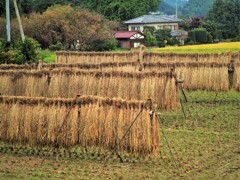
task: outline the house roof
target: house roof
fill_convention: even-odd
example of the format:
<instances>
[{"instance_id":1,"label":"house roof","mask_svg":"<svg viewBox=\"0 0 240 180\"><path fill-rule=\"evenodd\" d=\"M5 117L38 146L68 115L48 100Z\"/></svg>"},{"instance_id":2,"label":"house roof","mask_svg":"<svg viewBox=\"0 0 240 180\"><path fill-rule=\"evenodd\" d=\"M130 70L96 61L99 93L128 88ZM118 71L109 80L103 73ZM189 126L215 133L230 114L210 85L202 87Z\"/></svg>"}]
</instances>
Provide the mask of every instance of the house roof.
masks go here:
<instances>
[{"instance_id":1,"label":"house roof","mask_svg":"<svg viewBox=\"0 0 240 180\"><path fill-rule=\"evenodd\" d=\"M142 24L159 23L164 23L175 22L179 22L182 20L171 16L161 15L144 15L139 17L123 22L125 23L123 24Z\"/></svg>"},{"instance_id":2,"label":"house roof","mask_svg":"<svg viewBox=\"0 0 240 180\"><path fill-rule=\"evenodd\" d=\"M116 36L114 37L118 39L119 38L130 38L134 35L136 34L140 34L143 35L141 32L137 31L118 31L116 32L115 32L114 36Z\"/></svg>"}]
</instances>

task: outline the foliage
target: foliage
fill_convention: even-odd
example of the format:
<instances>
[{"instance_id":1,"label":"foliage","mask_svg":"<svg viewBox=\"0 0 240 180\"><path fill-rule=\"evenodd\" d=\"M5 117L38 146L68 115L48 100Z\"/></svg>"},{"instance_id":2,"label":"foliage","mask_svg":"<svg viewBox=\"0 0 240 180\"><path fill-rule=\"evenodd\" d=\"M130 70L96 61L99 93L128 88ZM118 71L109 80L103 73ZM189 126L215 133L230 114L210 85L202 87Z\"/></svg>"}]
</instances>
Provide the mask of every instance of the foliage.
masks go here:
<instances>
[{"instance_id":1,"label":"foliage","mask_svg":"<svg viewBox=\"0 0 240 180\"><path fill-rule=\"evenodd\" d=\"M38 59L44 60L42 61L45 63L51 63L56 61L56 53L53 51L51 51L47 49L45 50L38 50Z\"/></svg>"},{"instance_id":2,"label":"foliage","mask_svg":"<svg viewBox=\"0 0 240 180\"><path fill-rule=\"evenodd\" d=\"M39 48L39 44L34 40L30 38L26 38L24 42L14 41L16 42L8 43L3 40L0 40L0 65L1 63L12 64L19 64L32 63L37 61L37 49Z\"/></svg>"},{"instance_id":3,"label":"foliage","mask_svg":"<svg viewBox=\"0 0 240 180\"><path fill-rule=\"evenodd\" d=\"M191 30L188 32L188 36L192 42L196 43L196 35L195 30Z\"/></svg>"},{"instance_id":4,"label":"foliage","mask_svg":"<svg viewBox=\"0 0 240 180\"><path fill-rule=\"evenodd\" d=\"M18 7L20 14L28 14L32 11L32 7L31 0L17 0ZM0 1L0 16L5 16L5 0L1 0L3 1ZM15 17L16 15L14 7L13 2L14 1L10 0L10 13L11 17Z\"/></svg>"},{"instance_id":5,"label":"foliage","mask_svg":"<svg viewBox=\"0 0 240 180\"><path fill-rule=\"evenodd\" d=\"M146 36L146 45L149 46L157 46L157 41L155 36L153 36L155 31L155 28L151 26L145 26L144 29L144 33Z\"/></svg>"},{"instance_id":6,"label":"foliage","mask_svg":"<svg viewBox=\"0 0 240 180\"><path fill-rule=\"evenodd\" d=\"M191 29L198 28L202 26L203 22L203 17L191 17L190 24L191 25L189 25Z\"/></svg>"},{"instance_id":7,"label":"foliage","mask_svg":"<svg viewBox=\"0 0 240 180\"><path fill-rule=\"evenodd\" d=\"M214 1L215 0L177 0L178 12L181 16L187 17L194 16L205 16L212 5ZM165 13L171 15L176 13L176 0L162 0L160 6L160 10Z\"/></svg>"},{"instance_id":8,"label":"foliage","mask_svg":"<svg viewBox=\"0 0 240 180\"><path fill-rule=\"evenodd\" d=\"M58 4L63 5L70 4L75 7L80 6L84 8L87 8L91 10L101 14L105 16L109 19L120 20L127 20L141 15L146 14L150 11L152 11L157 10L159 6L160 0L143 0L139 2L138 0L118 1L120 0L93 0L89 1L85 0L44 0L40 1L36 0L33 0L33 10L37 12L43 12L49 7L53 5Z\"/></svg>"},{"instance_id":9,"label":"foliage","mask_svg":"<svg viewBox=\"0 0 240 180\"><path fill-rule=\"evenodd\" d=\"M217 23L216 23L212 21L204 21L203 24L203 28L205 28L207 30L208 34L208 36L211 36L213 41L217 41L216 40L221 38ZM209 42L213 42L211 41L209 40Z\"/></svg>"},{"instance_id":10,"label":"foliage","mask_svg":"<svg viewBox=\"0 0 240 180\"><path fill-rule=\"evenodd\" d=\"M149 46L156 46L157 45L157 41L155 37L152 35L150 31L146 32L146 45Z\"/></svg>"},{"instance_id":11,"label":"foliage","mask_svg":"<svg viewBox=\"0 0 240 180\"><path fill-rule=\"evenodd\" d=\"M37 50L39 47L39 46L38 42L31 38L26 38L25 41L20 44L18 49L19 49L20 53L19 51L20 55L21 53L22 59L16 63L19 63L17 64L32 63L37 61Z\"/></svg>"},{"instance_id":12,"label":"foliage","mask_svg":"<svg viewBox=\"0 0 240 180\"><path fill-rule=\"evenodd\" d=\"M156 31L154 35L155 35L157 42L158 46L161 47L165 47L167 45L173 45L178 44L178 41L173 37L172 37L170 33L172 31L169 29L160 29Z\"/></svg>"},{"instance_id":13,"label":"foliage","mask_svg":"<svg viewBox=\"0 0 240 180\"><path fill-rule=\"evenodd\" d=\"M216 0L214 3L207 16L207 18L209 21L217 23L217 27L222 33L222 37L225 39L230 38L234 38L238 36L239 36L240 32L239 27L238 27L240 23L240 0Z\"/></svg>"},{"instance_id":14,"label":"foliage","mask_svg":"<svg viewBox=\"0 0 240 180\"><path fill-rule=\"evenodd\" d=\"M163 0L162 2L161 0L160 9L159 7L160 12L162 12L169 15L175 14L175 9L174 5L170 5L170 4L165 1L167 0Z\"/></svg>"},{"instance_id":15,"label":"foliage","mask_svg":"<svg viewBox=\"0 0 240 180\"><path fill-rule=\"evenodd\" d=\"M196 0L190 0L183 6L182 13L183 15L194 16L205 16L208 12L210 8L211 8L214 1L215 0L200 0L202 1Z\"/></svg>"},{"instance_id":16,"label":"foliage","mask_svg":"<svg viewBox=\"0 0 240 180\"><path fill-rule=\"evenodd\" d=\"M193 29L195 30L196 42L199 43L207 43L207 39L208 41L207 37L207 33L206 29L202 28L195 28L197 29Z\"/></svg>"},{"instance_id":17,"label":"foliage","mask_svg":"<svg viewBox=\"0 0 240 180\"><path fill-rule=\"evenodd\" d=\"M62 50L62 43L60 42L55 43L57 44L50 45L49 49L52 51L57 51Z\"/></svg>"},{"instance_id":18,"label":"foliage","mask_svg":"<svg viewBox=\"0 0 240 180\"><path fill-rule=\"evenodd\" d=\"M79 50L84 51L92 51L110 50L115 48L115 41L113 35L113 31L118 24L117 23L105 20L104 17L98 14L92 13L85 9L77 8L73 8L68 5L64 6L56 5L51 7L45 12L41 14L36 13L32 13L29 17L23 17L22 20L23 27L26 35L35 39L40 43L42 48L47 48L51 47L55 50L61 49L60 42L65 49L75 49L76 44L78 39L80 43ZM12 36L17 36L18 32L17 20L11 22L16 26L12 26Z\"/></svg>"},{"instance_id":19,"label":"foliage","mask_svg":"<svg viewBox=\"0 0 240 180\"><path fill-rule=\"evenodd\" d=\"M190 31L189 31L188 35L192 42L197 43L201 43L199 44L204 43L206 43L208 40L208 34L205 28L196 28L194 29Z\"/></svg>"}]
</instances>

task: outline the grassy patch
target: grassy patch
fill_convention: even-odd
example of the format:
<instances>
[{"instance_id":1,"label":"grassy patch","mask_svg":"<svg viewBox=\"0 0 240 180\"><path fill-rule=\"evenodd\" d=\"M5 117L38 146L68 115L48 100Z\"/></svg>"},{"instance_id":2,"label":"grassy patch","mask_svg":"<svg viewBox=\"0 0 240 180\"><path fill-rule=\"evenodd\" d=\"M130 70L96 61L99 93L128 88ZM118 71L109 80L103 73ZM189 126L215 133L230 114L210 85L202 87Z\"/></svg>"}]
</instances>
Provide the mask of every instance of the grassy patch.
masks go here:
<instances>
[{"instance_id":1,"label":"grassy patch","mask_svg":"<svg viewBox=\"0 0 240 180\"><path fill-rule=\"evenodd\" d=\"M240 147L239 122L238 118L240 114L240 99L239 92L233 91L225 93L219 93L215 99L216 93L212 92L200 91L186 92L190 113L187 113L187 118L185 119L181 110L166 112L161 113L161 120L163 129L174 156L175 162L172 158L165 138L161 132L161 151L156 159L151 159L146 160L140 157L136 157L126 154L121 154L125 161L121 164L116 156L112 156L108 159L106 158L107 152L96 152L89 150L82 154L83 149L77 149L76 154L71 156L61 148L60 155L48 156L49 151L46 149L31 151L31 147L25 148L16 147L16 145L10 145L0 144L0 179L44 179L48 178L55 179L117 179L240 179Z\"/></svg>"},{"instance_id":2,"label":"grassy patch","mask_svg":"<svg viewBox=\"0 0 240 180\"><path fill-rule=\"evenodd\" d=\"M47 49L48 50L39 50L38 53L39 59L43 60L44 63L52 63L56 62L56 53Z\"/></svg>"}]
</instances>

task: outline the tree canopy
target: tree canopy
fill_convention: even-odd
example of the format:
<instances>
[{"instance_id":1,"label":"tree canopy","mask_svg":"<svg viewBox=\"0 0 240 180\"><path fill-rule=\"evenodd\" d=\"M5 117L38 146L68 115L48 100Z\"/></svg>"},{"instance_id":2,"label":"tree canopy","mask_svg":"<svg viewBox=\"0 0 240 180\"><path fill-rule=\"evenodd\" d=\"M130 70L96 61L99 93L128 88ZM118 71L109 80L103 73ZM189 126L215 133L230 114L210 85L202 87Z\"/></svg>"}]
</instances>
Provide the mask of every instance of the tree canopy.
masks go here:
<instances>
[{"instance_id":1,"label":"tree canopy","mask_svg":"<svg viewBox=\"0 0 240 180\"><path fill-rule=\"evenodd\" d=\"M59 43L59 42L64 45L65 49L75 48L77 41L79 41L79 50L86 51L95 50L93 51L111 50L115 45L115 40L113 35L113 31L116 26L116 23L111 21L106 20L101 14L93 13L88 10L80 8L74 8L69 5L62 6L58 5L49 7L43 14L37 13L33 13L27 17L22 17L22 22L24 30L26 35L35 39L41 44L42 48L48 48L52 45ZM19 36L18 24L16 19L12 19L11 28L13 38ZM0 23L0 37L4 38L6 30L5 29L5 23ZM0 22L3 21L0 17Z\"/></svg>"},{"instance_id":2,"label":"tree canopy","mask_svg":"<svg viewBox=\"0 0 240 180\"><path fill-rule=\"evenodd\" d=\"M225 38L233 38L239 36L240 36L240 0L216 0L214 3L207 16L207 20L214 22L218 24L218 29L222 31L222 37Z\"/></svg>"},{"instance_id":3,"label":"tree canopy","mask_svg":"<svg viewBox=\"0 0 240 180\"><path fill-rule=\"evenodd\" d=\"M205 16L208 12L211 7L212 7L214 0L190 0L183 6L182 13L183 15L194 16Z\"/></svg>"},{"instance_id":4,"label":"tree canopy","mask_svg":"<svg viewBox=\"0 0 240 180\"><path fill-rule=\"evenodd\" d=\"M136 0L81 0L28 0L18 0L18 2L19 8L21 13L28 14L33 11L34 12L38 12L42 13L47 10L47 8L56 4L65 5L69 4L73 6L74 7L79 6L83 8L87 8L91 10L101 14L107 17L108 19L113 20L120 20L122 21L134 18L142 15L147 14L151 11L154 11L159 9L160 1L162 0L140 0L142 1ZM0 16L4 15L5 13L5 1L1 1L0 4ZM14 11L11 11L13 15L14 15ZM10 7L13 8L13 6Z\"/></svg>"}]
</instances>

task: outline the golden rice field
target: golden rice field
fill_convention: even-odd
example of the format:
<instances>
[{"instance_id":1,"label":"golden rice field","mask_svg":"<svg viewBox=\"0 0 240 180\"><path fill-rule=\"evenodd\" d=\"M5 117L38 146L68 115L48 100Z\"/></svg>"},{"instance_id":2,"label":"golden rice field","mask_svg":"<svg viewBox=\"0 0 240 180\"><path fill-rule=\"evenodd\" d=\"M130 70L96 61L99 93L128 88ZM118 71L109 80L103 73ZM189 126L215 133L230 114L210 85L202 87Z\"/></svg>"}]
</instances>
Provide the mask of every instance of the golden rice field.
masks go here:
<instances>
[{"instance_id":1,"label":"golden rice field","mask_svg":"<svg viewBox=\"0 0 240 180\"><path fill-rule=\"evenodd\" d=\"M188 53L192 52L203 53L210 52L208 53L215 52L233 51L240 51L240 42L226 42L226 43L208 44L195 45L181 46L172 46L160 48L156 48L150 50L152 51L163 52L177 52Z\"/></svg>"}]
</instances>

